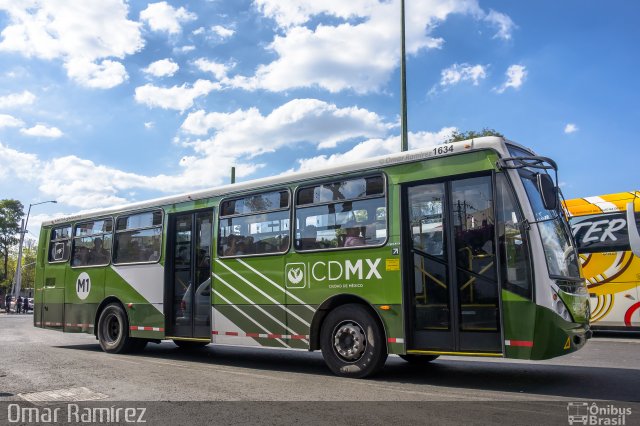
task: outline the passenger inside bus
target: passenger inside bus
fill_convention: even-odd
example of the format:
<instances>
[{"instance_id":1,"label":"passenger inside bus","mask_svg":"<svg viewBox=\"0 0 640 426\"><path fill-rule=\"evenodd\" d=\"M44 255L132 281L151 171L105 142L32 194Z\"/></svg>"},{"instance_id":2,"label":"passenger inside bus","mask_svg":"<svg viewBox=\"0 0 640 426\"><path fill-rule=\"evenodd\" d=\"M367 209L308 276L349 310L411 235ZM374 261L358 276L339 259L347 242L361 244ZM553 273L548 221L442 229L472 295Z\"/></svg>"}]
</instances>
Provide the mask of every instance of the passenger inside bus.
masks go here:
<instances>
[{"instance_id":1,"label":"passenger inside bus","mask_svg":"<svg viewBox=\"0 0 640 426\"><path fill-rule=\"evenodd\" d=\"M305 250L311 250L321 248L317 241L317 230L316 226L312 225L308 225L302 230L300 239L298 242L299 248Z\"/></svg>"},{"instance_id":2,"label":"passenger inside bus","mask_svg":"<svg viewBox=\"0 0 640 426\"><path fill-rule=\"evenodd\" d=\"M110 253L108 250L104 249L103 244L103 240L100 238L95 238L93 242L95 247L90 251L89 256L89 263L93 265L104 264L109 263Z\"/></svg>"},{"instance_id":3,"label":"passenger inside bus","mask_svg":"<svg viewBox=\"0 0 640 426\"><path fill-rule=\"evenodd\" d=\"M361 226L356 226L356 222L351 222L347 224L346 231L346 235L343 246L346 247L351 247L365 245L364 237L361 236Z\"/></svg>"}]
</instances>

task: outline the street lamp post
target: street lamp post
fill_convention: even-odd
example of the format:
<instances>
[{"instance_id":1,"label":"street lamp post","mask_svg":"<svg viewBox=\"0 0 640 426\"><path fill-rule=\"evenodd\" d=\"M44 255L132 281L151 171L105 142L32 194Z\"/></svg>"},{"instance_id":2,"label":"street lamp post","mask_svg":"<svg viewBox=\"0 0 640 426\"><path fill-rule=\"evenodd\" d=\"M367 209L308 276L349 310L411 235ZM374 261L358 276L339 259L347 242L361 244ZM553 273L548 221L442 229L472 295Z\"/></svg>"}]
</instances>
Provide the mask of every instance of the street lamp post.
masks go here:
<instances>
[{"instance_id":1,"label":"street lamp post","mask_svg":"<svg viewBox=\"0 0 640 426\"><path fill-rule=\"evenodd\" d=\"M28 222L32 206L48 203L57 203L57 200L50 200L37 203L29 204L28 212L25 220L22 221L22 225L21 227L18 254L16 276L15 282L14 295L17 299L20 293L22 281L22 254L24 239L25 235L27 231Z\"/></svg>"},{"instance_id":2,"label":"street lamp post","mask_svg":"<svg viewBox=\"0 0 640 426\"><path fill-rule=\"evenodd\" d=\"M400 66L401 82L401 151L408 151L407 109L406 82L406 63L405 40L405 1L401 0L401 62Z\"/></svg>"}]
</instances>

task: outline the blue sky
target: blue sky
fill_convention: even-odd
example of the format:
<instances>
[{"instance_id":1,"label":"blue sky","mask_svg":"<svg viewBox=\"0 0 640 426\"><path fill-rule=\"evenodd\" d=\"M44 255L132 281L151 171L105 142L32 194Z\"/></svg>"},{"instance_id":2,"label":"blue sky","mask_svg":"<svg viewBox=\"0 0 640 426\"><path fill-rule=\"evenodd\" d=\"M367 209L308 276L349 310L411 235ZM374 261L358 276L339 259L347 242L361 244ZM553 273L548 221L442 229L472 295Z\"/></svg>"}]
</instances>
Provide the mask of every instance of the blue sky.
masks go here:
<instances>
[{"instance_id":1,"label":"blue sky","mask_svg":"<svg viewBox=\"0 0 640 426\"><path fill-rule=\"evenodd\" d=\"M237 166L238 179L245 180L393 152L399 149L399 0L269 0L128 2L121 0L0 0L0 198L17 198L26 205L54 198L59 203L34 206L28 229L35 234L41 221L54 216L194 190L228 183L231 165ZM640 54L639 2L623 0L588 2L574 0L526 2L477 0L406 0L407 18L409 141L412 148L442 142L452 131L491 128L558 161L564 196L569 198L638 189L635 125L640 121L639 83Z\"/></svg>"}]
</instances>

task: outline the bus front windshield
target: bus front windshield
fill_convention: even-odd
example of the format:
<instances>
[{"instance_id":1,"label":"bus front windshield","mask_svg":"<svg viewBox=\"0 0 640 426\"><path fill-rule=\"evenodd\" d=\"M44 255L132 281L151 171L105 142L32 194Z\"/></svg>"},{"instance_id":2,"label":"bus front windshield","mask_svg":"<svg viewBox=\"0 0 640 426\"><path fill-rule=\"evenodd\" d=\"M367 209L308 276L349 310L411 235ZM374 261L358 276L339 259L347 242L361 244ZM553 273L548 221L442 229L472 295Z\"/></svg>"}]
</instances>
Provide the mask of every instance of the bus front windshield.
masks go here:
<instances>
[{"instance_id":1,"label":"bus front windshield","mask_svg":"<svg viewBox=\"0 0 640 426\"><path fill-rule=\"evenodd\" d=\"M518 171L529 200L541 237L549 274L551 277L578 280L580 276L577 251L570 236L568 226L559 211L549 210L544 207L543 201L536 182L536 172L528 168L522 168ZM509 149L512 156L532 156L528 152L513 147Z\"/></svg>"}]
</instances>

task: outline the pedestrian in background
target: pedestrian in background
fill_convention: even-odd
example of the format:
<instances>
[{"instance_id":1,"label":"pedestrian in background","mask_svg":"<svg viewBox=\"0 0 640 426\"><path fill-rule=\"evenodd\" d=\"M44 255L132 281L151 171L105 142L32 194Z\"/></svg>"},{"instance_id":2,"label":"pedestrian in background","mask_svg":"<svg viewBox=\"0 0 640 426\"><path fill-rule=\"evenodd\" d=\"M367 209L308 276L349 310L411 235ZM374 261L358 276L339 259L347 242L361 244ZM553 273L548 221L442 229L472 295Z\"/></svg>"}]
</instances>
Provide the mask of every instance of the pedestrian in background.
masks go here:
<instances>
[{"instance_id":1,"label":"pedestrian in background","mask_svg":"<svg viewBox=\"0 0 640 426\"><path fill-rule=\"evenodd\" d=\"M5 311L7 314L10 313L10 306L12 297L11 297L10 293L7 293L5 299Z\"/></svg>"},{"instance_id":2,"label":"pedestrian in background","mask_svg":"<svg viewBox=\"0 0 640 426\"><path fill-rule=\"evenodd\" d=\"M23 299L23 313L28 314L29 306L28 298L25 296Z\"/></svg>"},{"instance_id":3,"label":"pedestrian in background","mask_svg":"<svg viewBox=\"0 0 640 426\"><path fill-rule=\"evenodd\" d=\"M16 313L19 314L21 313L22 303L22 297L20 296L19 295L16 301Z\"/></svg>"}]
</instances>

